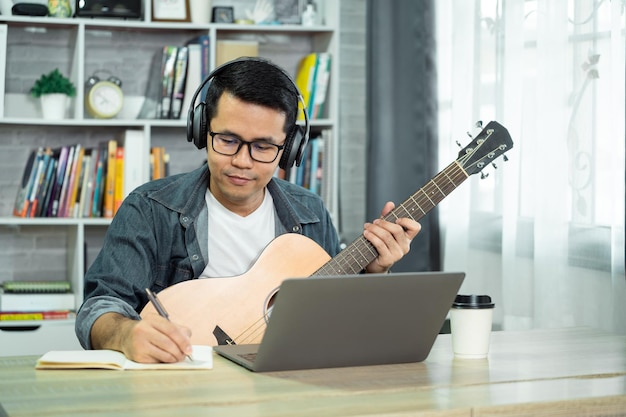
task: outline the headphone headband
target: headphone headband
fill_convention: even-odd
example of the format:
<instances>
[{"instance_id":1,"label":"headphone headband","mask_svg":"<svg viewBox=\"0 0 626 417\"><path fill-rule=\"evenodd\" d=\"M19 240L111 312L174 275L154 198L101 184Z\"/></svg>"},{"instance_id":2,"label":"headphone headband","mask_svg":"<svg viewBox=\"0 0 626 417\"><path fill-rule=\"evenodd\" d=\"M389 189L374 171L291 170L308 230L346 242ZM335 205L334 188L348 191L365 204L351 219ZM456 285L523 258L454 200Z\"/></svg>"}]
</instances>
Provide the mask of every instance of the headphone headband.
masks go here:
<instances>
[{"instance_id":1,"label":"headphone headband","mask_svg":"<svg viewBox=\"0 0 626 417\"><path fill-rule=\"evenodd\" d=\"M202 101L194 106L195 103L205 86L215 77L231 66L243 62L255 62L267 64L280 71L290 82L293 87L297 97L298 102L302 104L302 109L304 116L304 127L295 124L288 132L284 147L282 156L279 162L279 167L287 169L294 165L300 166L309 139L310 129L308 115L305 102L297 86L289 74L282 68L273 63L268 60L256 57L241 57L225 63L215 68L200 84L192 96L191 104L188 111L187 126L187 140L193 143L199 150L207 147L208 125L206 118L206 102Z\"/></svg>"}]
</instances>

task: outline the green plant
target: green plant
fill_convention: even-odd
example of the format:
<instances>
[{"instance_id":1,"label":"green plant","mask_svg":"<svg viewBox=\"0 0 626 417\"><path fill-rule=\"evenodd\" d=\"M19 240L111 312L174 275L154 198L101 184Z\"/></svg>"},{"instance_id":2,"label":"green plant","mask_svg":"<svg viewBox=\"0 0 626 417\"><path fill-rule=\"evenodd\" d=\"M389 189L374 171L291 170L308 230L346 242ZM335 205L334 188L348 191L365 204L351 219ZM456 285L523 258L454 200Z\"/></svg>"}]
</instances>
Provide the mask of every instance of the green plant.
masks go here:
<instances>
[{"instance_id":1,"label":"green plant","mask_svg":"<svg viewBox=\"0 0 626 417\"><path fill-rule=\"evenodd\" d=\"M46 94L61 93L71 97L75 96L76 92L75 86L73 84L68 78L62 75L58 69L55 69L47 74L43 74L35 83L31 89L30 92L32 96L37 98Z\"/></svg>"}]
</instances>

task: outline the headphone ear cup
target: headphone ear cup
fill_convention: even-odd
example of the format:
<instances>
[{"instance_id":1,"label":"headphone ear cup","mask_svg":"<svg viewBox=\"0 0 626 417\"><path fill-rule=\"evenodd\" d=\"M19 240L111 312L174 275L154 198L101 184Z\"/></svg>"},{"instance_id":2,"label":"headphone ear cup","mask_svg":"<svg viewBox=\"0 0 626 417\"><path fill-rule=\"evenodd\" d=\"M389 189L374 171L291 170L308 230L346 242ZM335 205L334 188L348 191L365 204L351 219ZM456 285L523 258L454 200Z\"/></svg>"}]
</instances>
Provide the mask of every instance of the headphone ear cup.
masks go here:
<instances>
[{"instance_id":1,"label":"headphone ear cup","mask_svg":"<svg viewBox=\"0 0 626 417\"><path fill-rule=\"evenodd\" d=\"M294 161L295 165L299 167L301 165L306 149L308 142L308 136L306 133L307 129L303 126L298 126L294 129L296 130L294 134L293 146L297 151Z\"/></svg>"},{"instance_id":2,"label":"headphone ear cup","mask_svg":"<svg viewBox=\"0 0 626 417\"><path fill-rule=\"evenodd\" d=\"M206 119L205 103L201 102L194 109L189 116L188 125L188 141L192 141L199 150L207 147L207 136L208 135Z\"/></svg>"},{"instance_id":3,"label":"headphone ear cup","mask_svg":"<svg viewBox=\"0 0 626 417\"><path fill-rule=\"evenodd\" d=\"M291 168L293 165L300 166L303 157L307 142L304 128L300 126L295 126L292 130L288 139L285 144L279 165L280 168L285 169Z\"/></svg>"}]
</instances>

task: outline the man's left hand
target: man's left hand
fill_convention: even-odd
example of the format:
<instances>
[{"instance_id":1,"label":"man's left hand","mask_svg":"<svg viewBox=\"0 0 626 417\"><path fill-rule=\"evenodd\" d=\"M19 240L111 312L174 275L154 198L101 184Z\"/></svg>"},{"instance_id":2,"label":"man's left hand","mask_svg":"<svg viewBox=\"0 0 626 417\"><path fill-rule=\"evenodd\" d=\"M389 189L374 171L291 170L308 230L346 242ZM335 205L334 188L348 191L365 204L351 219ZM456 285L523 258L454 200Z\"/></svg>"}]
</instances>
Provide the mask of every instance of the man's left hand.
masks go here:
<instances>
[{"instance_id":1,"label":"man's left hand","mask_svg":"<svg viewBox=\"0 0 626 417\"><path fill-rule=\"evenodd\" d=\"M409 218L399 218L393 222L383 220L384 217L395 208L394 202L387 202L384 207L381 213L381 218L377 219L370 223L365 223L363 236L374 246L378 253L378 257L366 267L366 272L371 273L383 273L388 271L394 263L398 261L409 252L412 239L419 233L421 226L418 222Z\"/></svg>"}]
</instances>

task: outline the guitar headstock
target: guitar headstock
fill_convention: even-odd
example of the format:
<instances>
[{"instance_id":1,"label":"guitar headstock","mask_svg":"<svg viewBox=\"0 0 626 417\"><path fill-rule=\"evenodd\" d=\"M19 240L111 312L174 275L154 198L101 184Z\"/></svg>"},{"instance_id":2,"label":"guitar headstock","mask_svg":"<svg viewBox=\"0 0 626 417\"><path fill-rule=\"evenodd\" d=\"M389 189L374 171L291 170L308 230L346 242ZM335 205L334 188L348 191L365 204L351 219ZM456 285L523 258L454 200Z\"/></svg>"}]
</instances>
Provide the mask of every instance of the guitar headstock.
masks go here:
<instances>
[{"instance_id":1,"label":"guitar headstock","mask_svg":"<svg viewBox=\"0 0 626 417\"><path fill-rule=\"evenodd\" d=\"M491 120L482 130L468 145L459 152L459 157L457 161L468 175L472 175L481 172L483 168L505 153L513 147L513 143L507 129L497 122Z\"/></svg>"}]
</instances>

